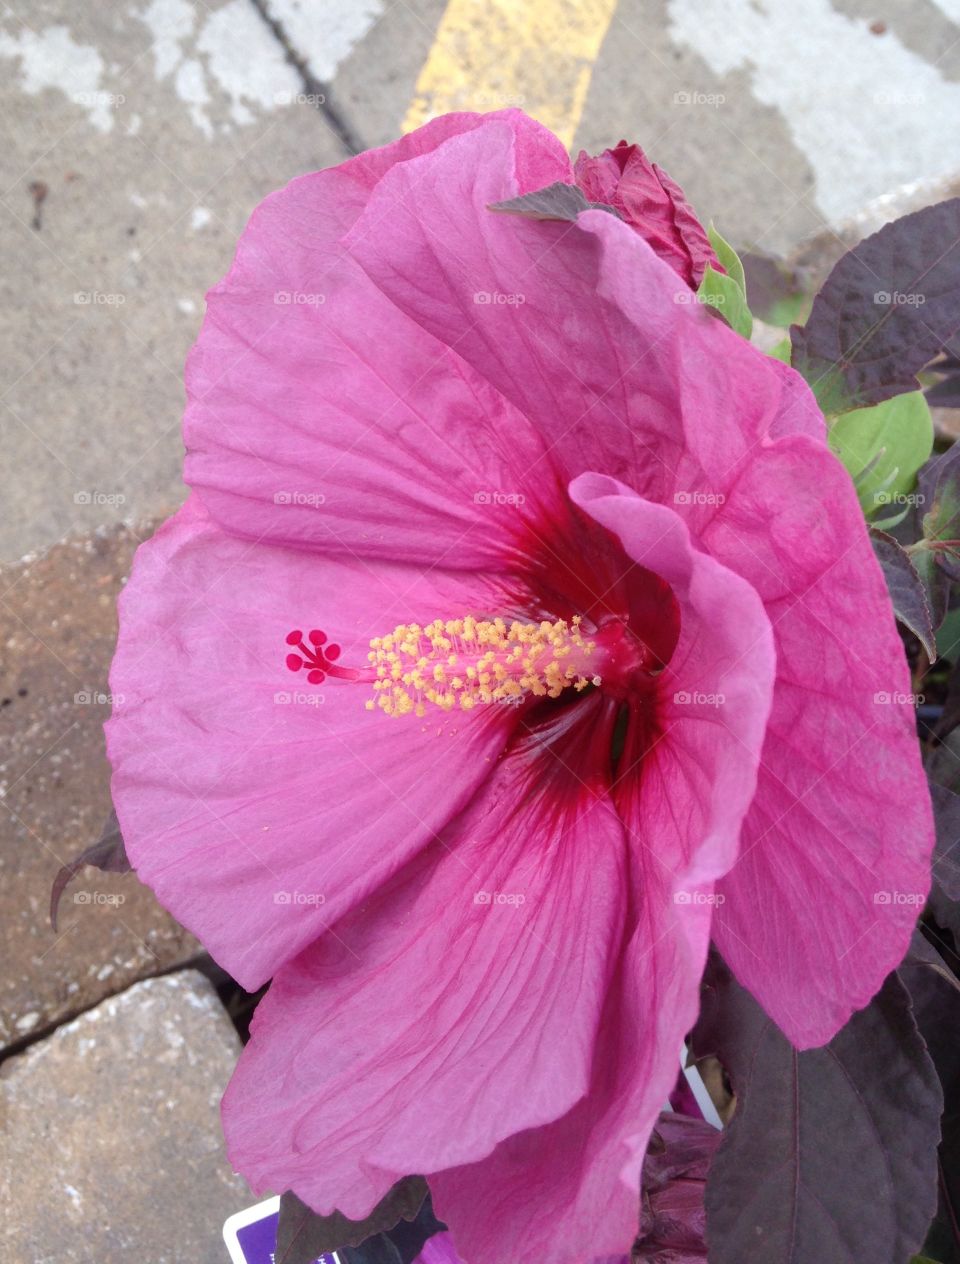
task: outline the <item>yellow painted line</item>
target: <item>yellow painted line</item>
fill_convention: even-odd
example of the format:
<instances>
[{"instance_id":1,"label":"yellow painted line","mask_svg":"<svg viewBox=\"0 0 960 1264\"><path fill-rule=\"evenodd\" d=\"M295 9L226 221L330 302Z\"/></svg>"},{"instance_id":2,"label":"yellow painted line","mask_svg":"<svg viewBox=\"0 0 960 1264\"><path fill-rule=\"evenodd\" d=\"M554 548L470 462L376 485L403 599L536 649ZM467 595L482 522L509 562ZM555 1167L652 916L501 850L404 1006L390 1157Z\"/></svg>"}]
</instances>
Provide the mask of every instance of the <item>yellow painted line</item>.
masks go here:
<instances>
[{"instance_id":1,"label":"yellow painted line","mask_svg":"<svg viewBox=\"0 0 960 1264\"><path fill-rule=\"evenodd\" d=\"M570 147L583 111L596 58L615 12L617 0L449 0L432 48L423 67L402 127L406 133L438 115L454 110L493 110L516 104L556 133Z\"/></svg>"}]
</instances>

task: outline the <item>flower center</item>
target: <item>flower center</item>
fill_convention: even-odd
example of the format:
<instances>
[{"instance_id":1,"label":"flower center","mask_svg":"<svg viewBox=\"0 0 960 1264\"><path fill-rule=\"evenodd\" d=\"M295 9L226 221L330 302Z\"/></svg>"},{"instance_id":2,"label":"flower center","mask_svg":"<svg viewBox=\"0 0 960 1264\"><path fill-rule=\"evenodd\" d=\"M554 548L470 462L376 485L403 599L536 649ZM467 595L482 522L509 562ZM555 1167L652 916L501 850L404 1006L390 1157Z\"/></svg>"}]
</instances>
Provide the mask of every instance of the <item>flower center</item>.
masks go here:
<instances>
[{"instance_id":1,"label":"flower center","mask_svg":"<svg viewBox=\"0 0 960 1264\"><path fill-rule=\"evenodd\" d=\"M580 615L569 620L531 622L465 618L398 625L391 633L371 639L367 669L344 668L336 663L341 647L329 643L323 630L311 630L305 643L302 631L290 631L286 642L300 652L287 654L287 667L294 672L307 667L309 683L321 684L327 677L371 684L375 695L365 703L368 710L378 708L389 716L425 715L428 703L445 711L470 710L480 704L502 703L518 705L528 698L557 698L568 688L580 693L592 685L622 699L658 670L655 656L620 619L610 618L585 636Z\"/></svg>"}]
</instances>

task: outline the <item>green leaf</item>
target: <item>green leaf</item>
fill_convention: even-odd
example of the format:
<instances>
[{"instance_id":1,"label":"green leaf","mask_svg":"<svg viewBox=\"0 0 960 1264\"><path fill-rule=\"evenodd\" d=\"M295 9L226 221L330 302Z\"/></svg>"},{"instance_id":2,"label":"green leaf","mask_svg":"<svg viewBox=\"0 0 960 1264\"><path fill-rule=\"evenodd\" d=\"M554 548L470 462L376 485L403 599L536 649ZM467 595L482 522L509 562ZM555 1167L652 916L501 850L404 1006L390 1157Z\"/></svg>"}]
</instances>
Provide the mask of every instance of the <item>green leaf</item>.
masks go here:
<instances>
[{"instance_id":1,"label":"green leaf","mask_svg":"<svg viewBox=\"0 0 960 1264\"><path fill-rule=\"evenodd\" d=\"M829 444L856 482L859 499L866 516L870 517L884 511L889 515L912 503L908 497L915 483L917 472L931 454L933 442L933 427L929 407L920 391L897 396L874 406L855 410L836 417L830 424Z\"/></svg>"},{"instance_id":2,"label":"green leaf","mask_svg":"<svg viewBox=\"0 0 960 1264\"><path fill-rule=\"evenodd\" d=\"M776 344L768 353L771 357L775 358L786 364L790 364L791 358L791 342L789 337L785 337L782 341Z\"/></svg>"},{"instance_id":3,"label":"green leaf","mask_svg":"<svg viewBox=\"0 0 960 1264\"><path fill-rule=\"evenodd\" d=\"M738 333L746 338L750 337L752 330L752 318L742 290L734 278L718 271L708 264L697 293L698 300L711 307Z\"/></svg>"},{"instance_id":4,"label":"green leaf","mask_svg":"<svg viewBox=\"0 0 960 1264\"><path fill-rule=\"evenodd\" d=\"M742 263L737 253L732 247L720 234L711 223L708 229L708 236L717 258L729 277L736 282L742 293L745 301L747 296L745 275Z\"/></svg>"}]
</instances>

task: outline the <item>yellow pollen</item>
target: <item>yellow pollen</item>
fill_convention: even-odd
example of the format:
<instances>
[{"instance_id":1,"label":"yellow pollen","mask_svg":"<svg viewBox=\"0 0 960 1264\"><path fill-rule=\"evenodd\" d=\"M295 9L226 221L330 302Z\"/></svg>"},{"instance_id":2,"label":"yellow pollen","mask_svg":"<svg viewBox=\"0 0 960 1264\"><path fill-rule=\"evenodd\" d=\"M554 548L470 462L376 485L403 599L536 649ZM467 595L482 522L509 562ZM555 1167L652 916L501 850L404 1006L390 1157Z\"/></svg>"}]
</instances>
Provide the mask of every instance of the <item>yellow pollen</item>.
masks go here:
<instances>
[{"instance_id":1,"label":"yellow pollen","mask_svg":"<svg viewBox=\"0 0 960 1264\"><path fill-rule=\"evenodd\" d=\"M591 662L597 647L581 633L580 618L535 623L467 618L434 621L423 628L417 624L398 625L390 634L371 639L368 659L375 669L374 698L367 702L367 709L379 708L390 716L423 715L428 702L448 712L457 708L467 711L482 703L519 703L526 696L557 698L567 686L579 691L602 682Z\"/></svg>"}]
</instances>

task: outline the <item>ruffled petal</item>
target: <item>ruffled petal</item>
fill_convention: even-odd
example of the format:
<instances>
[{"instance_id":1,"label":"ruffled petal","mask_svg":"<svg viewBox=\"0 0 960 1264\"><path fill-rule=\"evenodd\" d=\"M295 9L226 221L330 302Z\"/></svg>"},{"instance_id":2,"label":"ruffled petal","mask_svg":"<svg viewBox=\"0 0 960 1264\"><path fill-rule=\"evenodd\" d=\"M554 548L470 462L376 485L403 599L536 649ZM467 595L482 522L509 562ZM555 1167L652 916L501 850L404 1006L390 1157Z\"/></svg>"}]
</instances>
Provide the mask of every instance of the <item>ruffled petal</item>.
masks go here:
<instances>
[{"instance_id":1,"label":"ruffled petal","mask_svg":"<svg viewBox=\"0 0 960 1264\"><path fill-rule=\"evenodd\" d=\"M622 1253L636 1236L639 1218L640 1172L649 1135L676 1078L682 1037L697 1018L699 983L710 935L710 910L706 901L676 909L660 879L658 866L649 864L637 929L623 956L620 974L609 995L596 1051L589 1093L573 1110L553 1124L509 1137L485 1160L429 1177L436 1213L448 1225L458 1250L468 1264L511 1259L549 1260L551 1264L586 1264L599 1255Z\"/></svg>"},{"instance_id":2,"label":"ruffled petal","mask_svg":"<svg viewBox=\"0 0 960 1264\"><path fill-rule=\"evenodd\" d=\"M668 665L657 681L656 717L646 726L637 725L618 769L615 793L640 842L663 872L696 884L713 882L724 874L736 859L741 821L753 797L771 699L775 666L773 632L759 597L747 581L693 546L686 524L672 508L645 500L623 484L599 474L584 474L570 484L571 498L618 538L629 558L668 581L680 606L680 638ZM681 888L675 890L682 903L686 892Z\"/></svg>"},{"instance_id":3,"label":"ruffled petal","mask_svg":"<svg viewBox=\"0 0 960 1264\"><path fill-rule=\"evenodd\" d=\"M498 564L509 550L502 526L515 502L494 500L522 492L512 471L521 471L543 448L523 441L524 424L490 386L380 294L339 242L386 171L422 156L429 158L469 129L493 129L503 145L497 162L506 196L571 176L568 157L556 137L517 110L488 116L457 114L340 166L302 177L266 199L255 211L240 241L232 270L209 294L207 316L187 366L186 477L217 520L234 534L325 551L449 565ZM390 236L392 211L381 205L382 223L367 221L362 232Z\"/></svg>"},{"instance_id":4,"label":"ruffled petal","mask_svg":"<svg viewBox=\"0 0 960 1264\"><path fill-rule=\"evenodd\" d=\"M370 637L391 631L397 623L502 606L504 594L478 575L433 571L427 576L401 566L326 559L226 536L194 499L139 552L121 603L120 639L110 678L116 707L107 727L114 800L130 857L140 877L246 988L253 990L388 877L464 807L488 774L515 721L508 708L479 708L473 713L396 720L365 709L371 685L333 679L315 687L285 669L286 635L293 627L322 629L342 647L339 665L365 667Z\"/></svg>"},{"instance_id":5,"label":"ruffled petal","mask_svg":"<svg viewBox=\"0 0 960 1264\"><path fill-rule=\"evenodd\" d=\"M600 209L580 214L576 224L541 222L491 211L488 206L506 196L510 164L504 156L513 140L501 122L452 139L429 157L391 168L345 239L345 247L392 302L482 376L534 426L548 447L545 455L528 463L524 492L532 481L568 480L589 469L619 477L649 499L673 505L695 527L708 520L739 467L787 410L797 409L806 425L813 404L807 392L799 404L794 373L759 351L696 303L684 281L626 224ZM480 291L500 300L477 306L474 297Z\"/></svg>"},{"instance_id":6,"label":"ruffled petal","mask_svg":"<svg viewBox=\"0 0 960 1264\"><path fill-rule=\"evenodd\" d=\"M257 1190L289 1187L316 1210L363 1217L398 1177L412 1171L430 1173L487 1155L504 1137L563 1115L587 1091L602 1005L622 950L627 893L627 856L621 825L608 801L588 796L575 808L545 820L542 802L531 794L525 753L510 753L470 809L401 875L278 974L254 1020L252 1035L224 1100L224 1124L231 1160Z\"/></svg>"},{"instance_id":7,"label":"ruffled petal","mask_svg":"<svg viewBox=\"0 0 960 1264\"><path fill-rule=\"evenodd\" d=\"M933 831L929 798L919 754L909 674L884 581L873 555L850 479L828 449L808 437L795 434L763 449L705 534L711 553L748 579L762 597L777 639L777 680L755 801L746 821L741 858L720 887L727 900L717 914L715 934L720 950L739 978L799 1048L824 1043L877 992L888 972L900 963L928 888Z\"/></svg>"}]
</instances>

